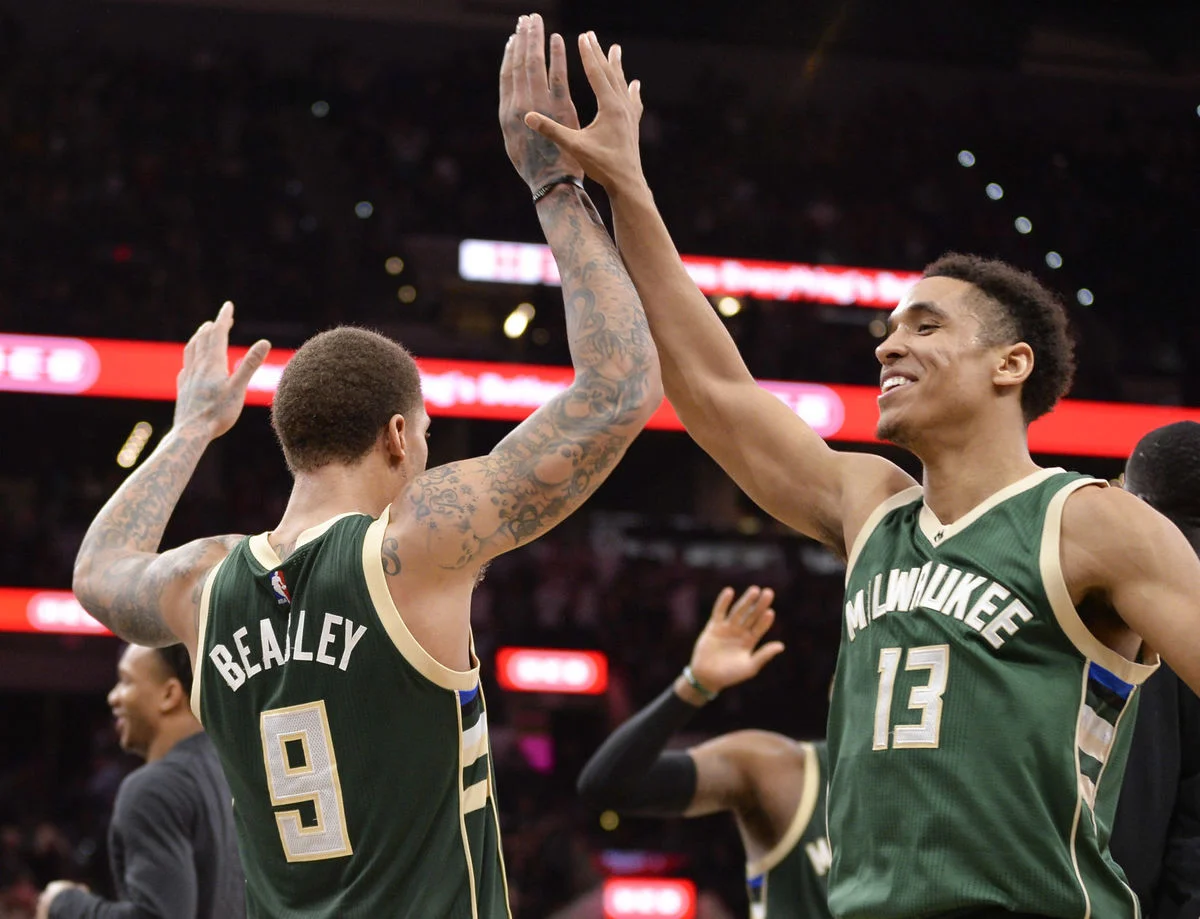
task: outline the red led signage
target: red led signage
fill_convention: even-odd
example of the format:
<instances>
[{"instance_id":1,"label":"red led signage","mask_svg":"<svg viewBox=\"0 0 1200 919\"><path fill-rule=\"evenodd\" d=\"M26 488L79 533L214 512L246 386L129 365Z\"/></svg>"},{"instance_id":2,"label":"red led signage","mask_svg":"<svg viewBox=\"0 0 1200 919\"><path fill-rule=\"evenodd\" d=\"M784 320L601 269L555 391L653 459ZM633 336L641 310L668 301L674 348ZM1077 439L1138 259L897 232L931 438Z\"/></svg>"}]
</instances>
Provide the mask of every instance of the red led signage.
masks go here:
<instances>
[{"instance_id":1,"label":"red led signage","mask_svg":"<svg viewBox=\"0 0 1200 919\"><path fill-rule=\"evenodd\" d=\"M496 654L496 674L500 687L509 691L578 694L604 694L608 684L608 666L606 656L601 652L524 648L501 648Z\"/></svg>"},{"instance_id":2,"label":"red led signage","mask_svg":"<svg viewBox=\"0 0 1200 919\"><path fill-rule=\"evenodd\" d=\"M95 339L77 339L0 334L0 390L172 401L183 348L182 344ZM419 362L428 411L432 416L519 421L570 384L574 373L568 367L422 358ZM1030 446L1034 453L1125 458L1141 436L1160 425L1182 420L1200 421L1200 410L1135 404L1068 400L1030 427ZM835 441L875 442L878 389L870 386L851 386L765 380L758 383L774 394L826 438ZM251 379L248 404L268 406L284 366L294 352L278 349ZM664 402L649 424L650 429L683 430L682 425L670 405ZM231 356L236 362L246 351L232 348Z\"/></svg>"},{"instance_id":3,"label":"red led signage","mask_svg":"<svg viewBox=\"0 0 1200 919\"><path fill-rule=\"evenodd\" d=\"M614 878L606 881L604 887L604 919L693 919L696 913L696 892L694 883L685 879L655 878Z\"/></svg>"}]
</instances>

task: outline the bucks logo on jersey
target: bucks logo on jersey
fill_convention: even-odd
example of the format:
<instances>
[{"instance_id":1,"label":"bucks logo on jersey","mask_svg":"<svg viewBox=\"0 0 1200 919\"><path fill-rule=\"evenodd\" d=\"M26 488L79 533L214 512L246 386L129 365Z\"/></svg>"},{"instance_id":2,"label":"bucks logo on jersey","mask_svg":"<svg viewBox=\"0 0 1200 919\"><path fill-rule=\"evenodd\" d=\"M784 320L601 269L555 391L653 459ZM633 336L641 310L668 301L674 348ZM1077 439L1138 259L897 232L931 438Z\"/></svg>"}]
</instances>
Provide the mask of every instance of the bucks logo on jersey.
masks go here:
<instances>
[{"instance_id":1,"label":"bucks logo on jersey","mask_svg":"<svg viewBox=\"0 0 1200 919\"><path fill-rule=\"evenodd\" d=\"M850 553L841 643L830 720L829 828L833 855L829 905L837 916L901 917L991 907L1042 915L1136 917L1138 903L1108 853L1108 840L1129 743L1138 686L1155 668L1125 659L1095 639L1074 609L1061 571L1059 539L1063 504L1074 491L1095 482L1061 470L1042 470L998 493L959 521L945 526L924 506L920 487L894 496L872 514Z\"/></svg>"},{"instance_id":2,"label":"bucks logo on jersey","mask_svg":"<svg viewBox=\"0 0 1200 919\"><path fill-rule=\"evenodd\" d=\"M244 540L210 576L204 589L193 704L217 747L234 794L250 919L430 919L508 919L509 913L493 791L495 786L478 670L452 671L431 658L412 637L392 600L380 560L387 515L378 520L350 514L304 534L291 556L281 561L263 534Z\"/></svg>"}]
</instances>

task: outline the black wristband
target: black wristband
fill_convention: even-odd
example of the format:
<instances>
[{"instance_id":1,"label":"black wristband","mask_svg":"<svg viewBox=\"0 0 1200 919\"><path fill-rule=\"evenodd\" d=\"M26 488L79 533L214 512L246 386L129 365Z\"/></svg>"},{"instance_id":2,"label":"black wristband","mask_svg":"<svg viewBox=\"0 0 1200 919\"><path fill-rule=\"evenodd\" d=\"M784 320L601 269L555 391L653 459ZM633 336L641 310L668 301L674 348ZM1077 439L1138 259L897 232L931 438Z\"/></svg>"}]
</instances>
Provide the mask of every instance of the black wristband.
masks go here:
<instances>
[{"instance_id":1,"label":"black wristband","mask_svg":"<svg viewBox=\"0 0 1200 919\"><path fill-rule=\"evenodd\" d=\"M536 203L550 193L556 186L564 184L572 184L582 190L584 187L582 178L572 175L562 175L546 183L533 192L532 197L532 201Z\"/></svg>"}]
</instances>

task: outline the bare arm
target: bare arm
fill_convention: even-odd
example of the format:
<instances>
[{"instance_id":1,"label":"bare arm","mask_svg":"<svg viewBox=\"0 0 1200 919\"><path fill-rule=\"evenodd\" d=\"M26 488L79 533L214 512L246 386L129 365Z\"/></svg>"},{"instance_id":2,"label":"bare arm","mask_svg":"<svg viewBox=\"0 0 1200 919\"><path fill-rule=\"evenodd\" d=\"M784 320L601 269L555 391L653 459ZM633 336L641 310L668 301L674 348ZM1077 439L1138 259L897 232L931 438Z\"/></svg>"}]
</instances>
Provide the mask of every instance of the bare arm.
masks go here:
<instances>
[{"instance_id":1,"label":"bare arm","mask_svg":"<svg viewBox=\"0 0 1200 919\"><path fill-rule=\"evenodd\" d=\"M686 272L643 175L637 145L637 122L641 112L640 85L626 83L616 45L605 58L594 36L581 37L580 52L600 108L596 120L582 131L563 127L538 114L529 116L529 123L576 156L609 193L619 250L643 302L660 356L665 392L693 438L769 514L845 555L859 527L871 510L887 497L914 484L904 472L880 457L836 453L797 415L755 383L728 331Z\"/></svg>"},{"instance_id":2,"label":"bare arm","mask_svg":"<svg viewBox=\"0 0 1200 919\"><path fill-rule=\"evenodd\" d=\"M204 575L225 556L239 537L225 536L198 540L166 552L158 553L163 532L208 443L230 428L240 413L248 380L266 357L269 345L259 341L231 376L227 369L228 330L232 324L232 307L223 307L216 321L204 323L185 349L184 367L180 374L174 425L145 463L124 482L93 520L81 544L74 566L73 591L86 610L120 637L138 644L157 647L181 641L193 652L195 648L200 592Z\"/></svg>"},{"instance_id":3,"label":"bare arm","mask_svg":"<svg viewBox=\"0 0 1200 919\"><path fill-rule=\"evenodd\" d=\"M1174 524L1134 496L1115 488L1082 488L1065 501L1062 522L1062 568L1073 602L1097 599L1113 609L1125 625L1161 656L1194 692L1200 692L1200 609L1196 606L1200 593L1200 561L1185 537Z\"/></svg>"},{"instance_id":4,"label":"bare arm","mask_svg":"<svg viewBox=\"0 0 1200 919\"><path fill-rule=\"evenodd\" d=\"M567 329L575 375L572 385L533 413L486 456L434 468L417 478L401 497L396 530L401 547L413 547L443 569L475 570L497 555L535 539L573 512L599 487L662 400L659 364L639 298L594 207L583 190L569 184L557 186L537 203L538 218L561 272ZM520 119L536 94L528 87L541 81L541 105L567 110L565 55L560 38L551 45L550 80L547 85L540 17L535 17L509 43L502 72L501 116L510 155L532 190L577 168L542 138L525 128Z\"/></svg>"}]
</instances>

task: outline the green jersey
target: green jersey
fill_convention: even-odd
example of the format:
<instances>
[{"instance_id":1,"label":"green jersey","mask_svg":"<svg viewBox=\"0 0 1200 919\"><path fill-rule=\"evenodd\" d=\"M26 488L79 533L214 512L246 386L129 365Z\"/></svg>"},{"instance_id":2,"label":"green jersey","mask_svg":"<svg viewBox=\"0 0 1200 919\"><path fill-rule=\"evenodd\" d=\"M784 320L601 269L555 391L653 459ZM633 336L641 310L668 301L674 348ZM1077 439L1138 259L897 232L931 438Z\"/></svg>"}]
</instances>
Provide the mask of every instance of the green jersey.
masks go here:
<instances>
[{"instance_id":1,"label":"green jersey","mask_svg":"<svg viewBox=\"0 0 1200 919\"><path fill-rule=\"evenodd\" d=\"M243 539L207 579L202 596L199 644L192 703L218 750L234 796L234 808L247 883L249 919L506 919L510 916L500 844L486 714L476 666L467 672L449 670L431 658L410 634L390 595L380 557L387 513L377 521L358 514L340 516L303 534L294 552L281 562L264 534Z\"/></svg>"},{"instance_id":2,"label":"green jersey","mask_svg":"<svg viewBox=\"0 0 1200 919\"><path fill-rule=\"evenodd\" d=\"M1107 848L1135 716L1137 687L1158 666L1130 662L1093 637L1072 604L1060 564L1060 529L1064 504L1072 492L1097 481L1048 468L1005 488L953 524L941 525L916 486L887 500L871 515L849 554L844 627L829 723L831 770L828 817L833 856L830 880L830 910L839 918L1001 914L1001 910L1051 917L1113 919L1138 916L1138 904Z\"/></svg>"},{"instance_id":3,"label":"green jersey","mask_svg":"<svg viewBox=\"0 0 1200 919\"><path fill-rule=\"evenodd\" d=\"M826 831L826 781L828 758L825 742L803 745L806 757L803 788L799 806L785 835L772 851L759 860L747 864L747 882L751 919L830 919L827 898L827 877L831 862L831 853Z\"/></svg>"}]
</instances>

